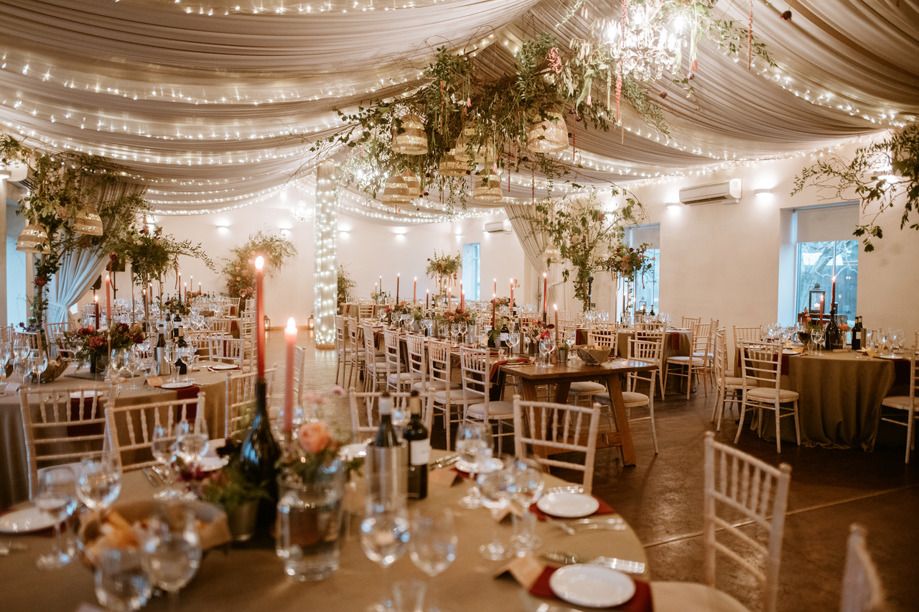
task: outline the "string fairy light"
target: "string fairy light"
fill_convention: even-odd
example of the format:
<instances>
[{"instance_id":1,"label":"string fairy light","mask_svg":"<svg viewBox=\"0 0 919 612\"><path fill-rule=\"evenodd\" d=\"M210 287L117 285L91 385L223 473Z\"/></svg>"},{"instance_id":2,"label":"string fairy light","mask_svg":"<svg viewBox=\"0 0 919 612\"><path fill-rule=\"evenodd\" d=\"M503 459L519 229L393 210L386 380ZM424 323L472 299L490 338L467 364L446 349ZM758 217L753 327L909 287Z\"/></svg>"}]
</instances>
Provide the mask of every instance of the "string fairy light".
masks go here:
<instances>
[{"instance_id":1,"label":"string fairy light","mask_svg":"<svg viewBox=\"0 0 919 612\"><path fill-rule=\"evenodd\" d=\"M334 349L335 333L334 317L337 311L337 215L338 181L335 162L327 161L319 165L316 172L316 180L315 195L316 199L315 222L315 260L314 305L316 319L315 336L317 349Z\"/></svg>"}]
</instances>

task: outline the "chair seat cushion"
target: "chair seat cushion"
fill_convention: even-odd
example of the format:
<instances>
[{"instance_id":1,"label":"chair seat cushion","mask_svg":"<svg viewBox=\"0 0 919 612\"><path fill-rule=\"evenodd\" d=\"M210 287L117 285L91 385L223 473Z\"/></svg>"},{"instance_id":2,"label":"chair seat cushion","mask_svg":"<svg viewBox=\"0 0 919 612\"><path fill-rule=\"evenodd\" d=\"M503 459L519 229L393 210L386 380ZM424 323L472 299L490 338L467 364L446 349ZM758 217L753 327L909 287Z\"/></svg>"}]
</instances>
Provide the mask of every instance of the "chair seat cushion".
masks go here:
<instances>
[{"instance_id":1,"label":"chair seat cushion","mask_svg":"<svg viewBox=\"0 0 919 612\"><path fill-rule=\"evenodd\" d=\"M399 382L400 383L406 383L411 381L411 374L406 372L405 373L395 374L391 374L387 376L388 382L393 383Z\"/></svg>"},{"instance_id":2,"label":"chair seat cushion","mask_svg":"<svg viewBox=\"0 0 919 612\"><path fill-rule=\"evenodd\" d=\"M687 355L678 355L676 356L672 356L667 358L667 362L668 364L672 363L685 366L690 364L690 358L693 367L700 367L704 365L704 362L702 358L694 357L692 359Z\"/></svg>"},{"instance_id":3,"label":"chair seat cushion","mask_svg":"<svg viewBox=\"0 0 919 612\"><path fill-rule=\"evenodd\" d=\"M514 411L512 402L502 401L490 401L488 404L488 415L489 419L508 419L513 417ZM480 418L484 418L486 403L476 403L468 406L466 410L469 415Z\"/></svg>"},{"instance_id":4,"label":"chair seat cushion","mask_svg":"<svg viewBox=\"0 0 919 612\"><path fill-rule=\"evenodd\" d=\"M883 399L881 405L887 407L895 408L903 410L909 410L911 400L910 396L888 396ZM917 400L916 406L919 410L919 400Z\"/></svg>"},{"instance_id":5,"label":"chair seat cushion","mask_svg":"<svg viewBox=\"0 0 919 612\"><path fill-rule=\"evenodd\" d=\"M726 387L737 387L739 388L743 386L743 378L739 377L735 377L727 376L724 381Z\"/></svg>"},{"instance_id":6,"label":"chair seat cushion","mask_svg":"<svg viewBox=\"0 0 919 612\"><path fill-rule=\"evenodd\" d=\"M455 389L459 388L459 383L448 383L444 381L427 381L423 383L421 381L413 383L412 388L421 391L440 391L448 388Z\"/></svg>"},{"instance_id":7,"label":"chair seat cushion","mask_svg":"<svg viewBox=\"0 0 919 612\"><path fill-rule=\"evenodd\" d=\"M747 608L729 595L700 583L652 581L650 585L652 599L655 612L668 612L672 611L687 612L748 612Z\"/></svg>"},{"instance_id":8,"label":"chair seat cushion","mask_svg":"<svg viewBox=\"0 0 919 612\"><path fill-rule=\"evenodd\" d=\"M433 392L434 401L442 404L446 402L449 396L451 403L455 403L462 402L464 398L464 391L459 388L450 388L452 389Z\"/></svg>"},{"instance_id":9,"label":"chair seat cushion","mask_svg":"<svg viewBox=\"0 0 919 612\"><path fill-rule=\"evenodd\" d=\"M649 404L650 400L647 395L635 392L630 392L622 391L624 405L628 408L635 407L641 407Z\"/></svg>"},{"instance_id":10,"label":"chair seat cushion","mask_svg":"<svg viewBox=\"0 0 919 612\"><path fill-rule=\"evenodd\" d=\"M753 399L760 401L765 401L769 402L774 401L777 391L780 403L797 400L800 395L796 392L784 389L762 388L755 388L747 390L747 397Z\"/></svg>"},{"instance_id":11,"label":"chair seat cushion","mask_svg":"<svg viewBox=\"0 0 919 612\"><path fill-rule=\"evenodd\" d=\"M580 381L578 382L571 382L569 390L569 394L579 394L583 395L600 393L606 391L605 385L596 382L584 381Z\"/></svg>"}]
</instances>

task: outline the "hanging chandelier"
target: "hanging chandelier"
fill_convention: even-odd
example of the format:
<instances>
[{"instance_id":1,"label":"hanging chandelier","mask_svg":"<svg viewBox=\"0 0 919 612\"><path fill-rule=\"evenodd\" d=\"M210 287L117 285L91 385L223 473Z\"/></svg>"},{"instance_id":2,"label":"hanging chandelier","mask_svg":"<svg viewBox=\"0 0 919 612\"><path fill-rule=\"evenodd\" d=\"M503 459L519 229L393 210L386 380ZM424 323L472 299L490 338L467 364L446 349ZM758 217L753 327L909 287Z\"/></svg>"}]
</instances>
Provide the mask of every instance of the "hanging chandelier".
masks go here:
<instances>
[{"instance_id":1,"label":"hanging chandelier","mask_svg":"<svg viewBox=\"0 0 919 612\"><path fill-rule=\"evenodd\" d=\"M475 200L487 202L497 202L503 200L503 193L500 184L500 179L493 167L492 169L484 170L477 173L472 196Z\"/></svg>"},{"instance_id":2,"label":"hanging chandelier","mask_svg":"<svg viewBox=\"0 0 919 612\"><path fill-rule=\"evenodd\" d=\"M682 58L683 38L681 34L686 18L679 5L668 0L648 0L644 2L630 2L623 0L620 20L604 20L601 25L605 30L605 37L613 59L616 63L615 70L620 77L628 75L640 81L661 79L665 71L677 72Z\"/></svg>"},{"instance_id":3,"label":"hanging chandelier","mask_svg":"<svg viewBox=\"0 0 919 612\"><path fill-rule=\"evenodd\" d=\"M313 209L308 206L305 201L301 199L297 203L291 210L291 216L294 221L301 222L309 221L313 216Z\"/></svg>"},{"instance_id":4,"label":"hanging chandelier","mask_svg":"<svg viewBox=\"0 0 919 612\"><path fill-rule=\"evenodd\" d=\"M554 111L546 112L546 119L532 123L527 134L527 149L535 153L552 153L562 151L568 147L568 132L566 123L561 113Z\"/></svg>"}]
</instances>

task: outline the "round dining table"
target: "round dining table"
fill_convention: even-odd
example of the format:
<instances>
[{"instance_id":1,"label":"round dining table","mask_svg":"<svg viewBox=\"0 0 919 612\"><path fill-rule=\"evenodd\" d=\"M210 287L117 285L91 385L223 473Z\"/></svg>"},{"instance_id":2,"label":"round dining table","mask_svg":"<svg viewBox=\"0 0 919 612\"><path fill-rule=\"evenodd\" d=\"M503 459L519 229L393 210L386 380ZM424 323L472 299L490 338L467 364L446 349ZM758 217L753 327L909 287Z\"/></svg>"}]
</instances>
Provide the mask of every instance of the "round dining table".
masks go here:
<instances>
[{"instance_id":1,"label":"round dining table","mask_svg":"<svg viewBox=\"0 0 919 612\"><path fill-rule=\"evenodd\" d=\"M198 370L188 373L194 384L194 388L175 390L154 387L144 383L137 388L133 388L134 383L141 384L143 378L137 377L121 384L116 402L120 405L134 405L148 402L165 401L195 395L199 392L205 392L205 416L211 436L216 437L225 435L225 403L227 374L239 373L239 370L213 371L208 369L209 363L202 361ZM28 498L28 467L20 406L20 394L18 390L0 395L0 457L5 467L0 473L0 510ZM94 378L86 369L81 371L72 366L51 384L33 385L32 390L75 389L108 389L111 383ZM3 390L10 389L8 384Z\"/></svg>"},{"instance_id":2,"label":"round dining table","mask_svg":"<svg viewBox=\"0 0 919 612\"><path fill-rule=\"evenodd\" d=\"M463 509L458 502L471 485L469 480L458 476L452 486L432 483L427 499L409 501L409 509L450 508L454 513L458 542L456 559L440 576L429 578L413 565L408 553L385 570L364 557L359 539L360 503L348 503L339 569L326 579L318 582L298 582L288 578L269 538L238 545L219 547L207 552L194 579L180 592L178 608L192 610L336 610L363 611L392 596L392 582L411 579L427 581L427 605L436 604L440 610L534 610L548 601L566 608L568 604L531 595L509 575L497 575L505 562L485 560L477 548L491 539L495 530L507 541L513 531L508 520L497 524L487 509ZM56 571L42 571L35 568L34 557L49 550L52 539L45 534L6 536L27 549L0 556L0 610L75 610L83 603L95 604L92 571L78 560ZM543 541L541 551L556 550L589 558L605 556L643 563L647 567L644 549L636 534L626 523L621 530L593 530L571 536L551 522L537 522L536 532ZM125 473L118 503L151 498L153 490L140 471ZM145 610L167 610L166 597L152 597ZM562 479L546 475L546 487L568 485ZM647 571L636 579L648 581ZM435 451L434 456L442 456L444 451Z\"/></svg>"}]
</instances>

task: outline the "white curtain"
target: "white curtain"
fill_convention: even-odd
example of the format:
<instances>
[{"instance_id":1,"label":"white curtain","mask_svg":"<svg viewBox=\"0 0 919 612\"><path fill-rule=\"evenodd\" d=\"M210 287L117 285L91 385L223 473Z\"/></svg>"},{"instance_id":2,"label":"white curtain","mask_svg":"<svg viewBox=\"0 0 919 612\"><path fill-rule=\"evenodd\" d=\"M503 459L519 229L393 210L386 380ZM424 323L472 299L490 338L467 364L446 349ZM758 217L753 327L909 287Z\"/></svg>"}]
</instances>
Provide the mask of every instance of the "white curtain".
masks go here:
<instances>
[{"instance_id":1,"label":"white curtain","mask_svg":"<svg viewBox=\"0 0 919 612\"><path fill-rule=\"evenodd\" d=\"M546 272L548 283L548 309L551 310L553 304L557 304L560 310L567 310L569 301L562 276L562 266L557 262L547 268L547 256L546 251L551 248L551 241L543 232L539 230L529 217L535 213L533 205L506 204L505 209L514 231L522 246L528 262L536 269L540 276ZM539 288L540 296L542 291L542 284ZM543 283L541 277L538 282ZM537 305L541 308L542 304Z\"/></svg>"}]
</instances>

